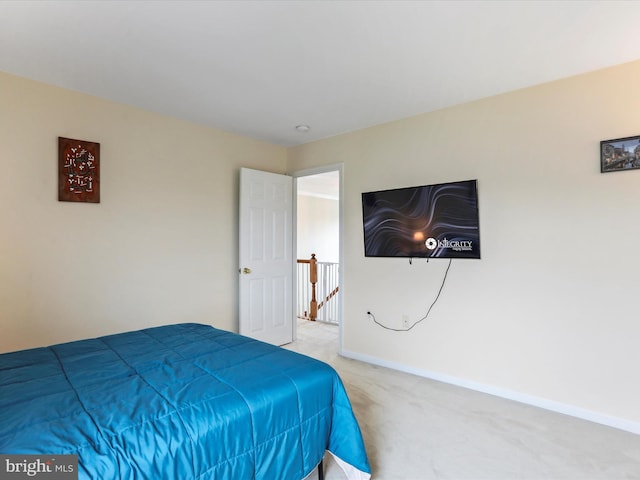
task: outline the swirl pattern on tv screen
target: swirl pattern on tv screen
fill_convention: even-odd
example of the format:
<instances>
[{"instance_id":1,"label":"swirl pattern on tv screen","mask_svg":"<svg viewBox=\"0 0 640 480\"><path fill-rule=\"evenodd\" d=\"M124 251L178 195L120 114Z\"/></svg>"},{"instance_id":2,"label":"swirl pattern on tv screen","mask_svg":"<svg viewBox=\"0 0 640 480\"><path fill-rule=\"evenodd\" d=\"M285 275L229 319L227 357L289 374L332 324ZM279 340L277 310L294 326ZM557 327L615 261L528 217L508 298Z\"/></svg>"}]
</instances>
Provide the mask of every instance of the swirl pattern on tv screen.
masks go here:
<instances>
[{"instance_id":1,"label":"swirl pattern on tv screen","mask_svg":"<svg viewBox=\"0 0 640 480\"><path fill-rule=\"evenodd\" d=\"M480 249L477 180L465 181L364 193L362 197L365 256L372 257L480 258Z\"/></svg>"}]
</instances>

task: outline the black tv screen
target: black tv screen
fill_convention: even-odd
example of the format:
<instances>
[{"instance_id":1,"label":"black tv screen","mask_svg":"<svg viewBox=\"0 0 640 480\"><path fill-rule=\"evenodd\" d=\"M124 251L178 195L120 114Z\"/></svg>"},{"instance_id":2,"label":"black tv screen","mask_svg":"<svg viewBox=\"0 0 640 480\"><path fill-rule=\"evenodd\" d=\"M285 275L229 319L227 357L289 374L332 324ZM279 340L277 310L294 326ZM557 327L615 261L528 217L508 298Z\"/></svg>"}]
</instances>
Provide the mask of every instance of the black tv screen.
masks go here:
<instances>
[{"instance_id":1,"label":"black tv screen","mask_svg":"<svg viewBox=\"0 0 640 480\"><path fill-rule=\"evenodd\" d=\"M459 258L480 259L480 247L477 180L463 181L362 193L365 256L372 257L445 258Z\"/></svg>"}]
</instances>

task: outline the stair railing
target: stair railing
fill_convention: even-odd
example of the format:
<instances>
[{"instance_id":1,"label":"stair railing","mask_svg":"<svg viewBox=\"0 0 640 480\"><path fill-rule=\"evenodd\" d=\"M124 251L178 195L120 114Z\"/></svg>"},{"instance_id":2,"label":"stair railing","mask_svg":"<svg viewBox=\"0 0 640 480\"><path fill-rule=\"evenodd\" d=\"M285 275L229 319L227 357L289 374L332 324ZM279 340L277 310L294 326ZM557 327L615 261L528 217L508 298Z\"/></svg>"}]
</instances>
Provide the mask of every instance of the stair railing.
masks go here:
<instances>
[{"instance_id":1,"label":"stair railing","mask_svg":"<svg viewBox=\"0 0 640 480\"><path fill-rule=\"evenodd\" d=\"M318 262L313 253L310 259L298 259L298 289L298 303L297 314L299 318L305 318L313 321L318 320L338 324L338 299L337 294L339 290L339 264L331 262Z\"/></svg>"}]
</instances>

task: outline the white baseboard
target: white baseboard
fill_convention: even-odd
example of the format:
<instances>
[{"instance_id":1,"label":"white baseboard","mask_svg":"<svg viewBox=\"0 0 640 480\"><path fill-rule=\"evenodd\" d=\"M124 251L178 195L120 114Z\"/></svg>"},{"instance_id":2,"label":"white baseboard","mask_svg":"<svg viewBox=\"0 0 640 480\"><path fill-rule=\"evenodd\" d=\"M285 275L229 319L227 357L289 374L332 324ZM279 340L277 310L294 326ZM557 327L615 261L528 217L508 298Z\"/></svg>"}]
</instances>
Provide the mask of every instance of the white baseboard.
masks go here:
<instances>
[{"instance_id":1,"label":"white baseboard","mask_svg":"<svg viewBox=\"0 0 640 480\"><path fill-rule=\"evenodd\" d=\"M497 387L425 370L363 354L343 349L339 354L345 357L388 368L477 391L556 412L640 435L640 423L611 416L550 400Z\"/></svg>"}]
</instances>

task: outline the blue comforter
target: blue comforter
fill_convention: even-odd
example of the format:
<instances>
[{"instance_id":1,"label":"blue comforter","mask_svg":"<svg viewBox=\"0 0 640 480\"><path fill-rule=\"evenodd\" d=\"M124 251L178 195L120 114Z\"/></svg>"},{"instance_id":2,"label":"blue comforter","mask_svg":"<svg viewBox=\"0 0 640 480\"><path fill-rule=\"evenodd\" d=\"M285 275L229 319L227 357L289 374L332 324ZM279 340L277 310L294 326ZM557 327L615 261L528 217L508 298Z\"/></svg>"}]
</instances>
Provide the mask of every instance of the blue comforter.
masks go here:
<instances>
[{"instance_id":1,"label":"blue comforter","mask_svg":"<svg viewBox=\"0 0 640 480\"><path fill-rule=\"evenodd\" d=\"M242 336L199 324L177 324L0 355L0 453L45 454L78 454L80 479L152 479L156 480L219 479L229 480L258 479L273 480L302 479L316 467L327 450L360 472L370 472L361 434L340 378L330 366L314 359Z\"/></svg>"}]
</instances>

